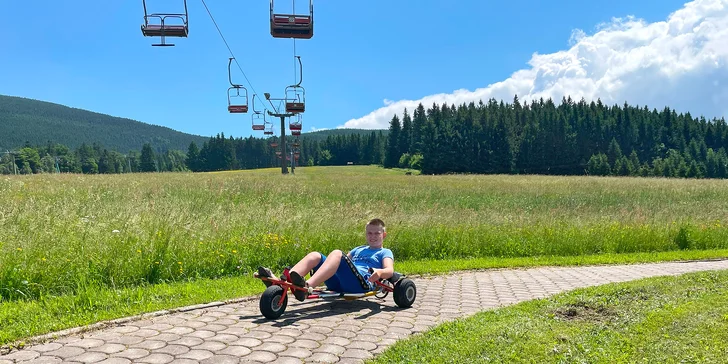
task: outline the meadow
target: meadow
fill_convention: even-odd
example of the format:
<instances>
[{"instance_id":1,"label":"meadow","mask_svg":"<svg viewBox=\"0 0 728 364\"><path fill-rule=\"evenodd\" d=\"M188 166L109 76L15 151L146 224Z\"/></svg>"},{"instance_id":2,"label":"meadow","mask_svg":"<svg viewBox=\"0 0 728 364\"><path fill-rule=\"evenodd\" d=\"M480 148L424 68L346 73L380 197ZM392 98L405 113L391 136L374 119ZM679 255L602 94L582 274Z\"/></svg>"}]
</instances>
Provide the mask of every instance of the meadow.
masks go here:
<instances>
[{"instance_id":1,"label":"meadow","mask_svg":"<svg viewBox=\"0 0 728 364\"><path fill-rule=\"evenodd\" d=\"M726 363L728 344L728 271L707 271L674 276L656 277L573 290L543 299L533 300L495 310L482 311L473 316L444 323L422 334L417 334L396 343L368 363L411 363L414 357L420 363L634 363L642 362L661 363Z\"/></svg>"},{"instance_id":2,"label":"meadow","mask_svg":"<svg viewBox=\"0 0 728 364\"><path fill-rule=\"evenodd\" d=\"M388 235L384 245L394 250L397 271L417 273L499 265L571 264L728 256L728 180L493 175L425 176L367 166L296 168L296 175L281 175L279 169L191 174L187 173L104 175L37 175L0 177L0 343L81 323L181 304L197 303L255 293L264 289L260 282L249 283L251 274L261 264L278 271L312 250L327 252L364 244L364 223L377 216L387 223ZM43 315L53 311L62 316L49 325ZM159 305L149 305L155 295L164 296ZM218 281L218 290L208 287Z\"/></svg>"}]
</instances>

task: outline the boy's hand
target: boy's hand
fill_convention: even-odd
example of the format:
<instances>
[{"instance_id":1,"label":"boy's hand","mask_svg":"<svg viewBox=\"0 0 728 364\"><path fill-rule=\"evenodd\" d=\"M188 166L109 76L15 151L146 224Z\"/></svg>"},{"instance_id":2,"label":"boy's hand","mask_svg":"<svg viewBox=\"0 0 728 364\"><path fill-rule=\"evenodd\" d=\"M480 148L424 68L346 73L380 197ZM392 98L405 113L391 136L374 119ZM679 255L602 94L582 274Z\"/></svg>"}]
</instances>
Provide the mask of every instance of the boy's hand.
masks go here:
<instances>
[{"instance_id":1,"label":"boy's hand","mask_svg":"<svg viewBox=\"0 0 728 364\"><path fill-rule=\"evenodd\" d=\"M380 276L380 270L378 269L372 269L373 273L372 274L368 279L368 281L374 283L381 279Z\"/></svg>"}]
</instances>

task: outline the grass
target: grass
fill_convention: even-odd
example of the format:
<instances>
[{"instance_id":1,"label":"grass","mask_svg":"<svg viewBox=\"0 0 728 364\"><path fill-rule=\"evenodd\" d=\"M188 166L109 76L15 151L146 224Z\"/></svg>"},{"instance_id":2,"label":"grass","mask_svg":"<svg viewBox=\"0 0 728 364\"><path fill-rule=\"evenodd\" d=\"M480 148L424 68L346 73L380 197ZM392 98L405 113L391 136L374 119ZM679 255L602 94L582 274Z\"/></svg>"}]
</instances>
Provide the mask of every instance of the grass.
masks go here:
<instances>
[{"instance_id":1,"label":"grass","mask_svg":"<svg viewBox=\"0 0 728 364\"><path fill-rule=\"evenodd\" d=\"M663 362L667 363L724 362L728 352L728 271L691 273L675 277L661 277L575 290L548 298L526 302L504 308L482 312L470 317L442 324L426 332L398 342L369 363L405 363L416 357L420 363L481 363L490 362L565 363L608 363Z\"/></svg>"},{"instance_id":2,"label":"grass","mask_svg":"<svg viewBox=\"0 0 728 364\"><path fill-rule=\"evenodd\" d=\"M261 281L248 276L213 279L199 279L187 282L175 282L143 285L124 289L112 289L96 285L86 285L83 291L74 295L48 296L38 300L22 300L4 303L0 308L0 345L12 344L17 345L22 339L51 332L149 312L217 301L232 300L242 297L260 294L265 288ZM641 262L653 262L728 257L728 250L690 251L632 254L611 254L577 257L548 257L500 259L496 258L460 259L437 261L407 261L396 264L397 271L410 275L442 274L453 271L471 269L549 266L565 266L607 264L623 264Z\"/></svg>"},{"instance_id":3,"label":"grass","mask_svg":"<svg viewBox=\"0 0 728 364\"><path fill-rule=\"evenodd\" d=\"M0 339L6 340L93 321L178 305L237 297L254 292L255 283L245 281L259 264L277 269L294 263L310 250L348 249L363 243L363 224L370 218L381 217L388 225L389 235L384 243L394 251L398 266L410 274L434 269L447 270L546 264L583 264L648 261L656 259L688 259L727 256L728 180L682 180L631 178L518 176L439 176L405 175L405 171L363 166L297 168L295 175L282 176L279 169L197 174L185 173L107 175L51 175L5 176L0 179ZM59 313L58 324L47 323L41 310ZM26 312L22 322L12 318L11 312ZM111 299L128 295L144 295L144 299ZM219 280L221 288L207 290Z\"/></svg>"}]
</instances>

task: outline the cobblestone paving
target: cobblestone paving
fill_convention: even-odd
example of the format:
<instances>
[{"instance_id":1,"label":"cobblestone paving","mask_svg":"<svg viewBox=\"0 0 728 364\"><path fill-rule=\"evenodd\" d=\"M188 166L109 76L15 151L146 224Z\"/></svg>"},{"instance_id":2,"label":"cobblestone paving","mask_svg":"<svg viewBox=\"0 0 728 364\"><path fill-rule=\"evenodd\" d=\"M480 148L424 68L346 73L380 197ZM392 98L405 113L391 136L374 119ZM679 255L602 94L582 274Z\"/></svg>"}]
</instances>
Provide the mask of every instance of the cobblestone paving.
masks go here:
<instances>
[{"instance_id":1,"label":"cobblestone paving","mask_svg":"<svg viewBox=\"0 0 728 364\"><path fill-rule=\"evenodd\" d=\"M415 277L418 293L415 305L408 309L397 309L390 294L384 301L373 298L354 301L308 301L301 303L290 296L287 311L278 321L267 321L259 312L258 299L211 308L199 309L130 322L114 327L65 337L0 356L0 364L17 363L221 363L303 363L314 362L337 363L359 363L381 352L397 340L428 329L439 323L480 311L547 296L577 288L655 276L674 275L690 272L728 268L728 260L716 261L584 267L550 267L523 269L462 272L445 276Z\"/></svg>"}]
</instances>

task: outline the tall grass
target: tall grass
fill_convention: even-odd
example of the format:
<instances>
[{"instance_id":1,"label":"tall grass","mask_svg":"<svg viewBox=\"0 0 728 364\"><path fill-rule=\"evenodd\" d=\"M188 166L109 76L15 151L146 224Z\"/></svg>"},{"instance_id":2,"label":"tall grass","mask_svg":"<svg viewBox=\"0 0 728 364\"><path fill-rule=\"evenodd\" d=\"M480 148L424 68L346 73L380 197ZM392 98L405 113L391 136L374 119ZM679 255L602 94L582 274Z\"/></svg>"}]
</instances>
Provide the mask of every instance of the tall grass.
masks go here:
<instances>
[{"instance_id":1,"label":"tall grass","mask_svg":"<svg viewBox=\"0 0 728 364\"><path fill-rule=\"evenodd\" d=\"M402 172L369 167L298 168L295 175L282 176L279 169L198 174L60 175L9 176L0 178L0 301L42 298L49 295L77 294L96 287L120 288L165 282L250 274L259 264L278 268L293 264L310 250L348 249L364 243L364 222L376 216L387 222L389 234L385 242L399 261L408 260L486 257L577 256L586 254L648 252L690 249L728 248L728 180L677 180L634 178L511 176L406 176Z\"/></svg>"}]
</instances>

